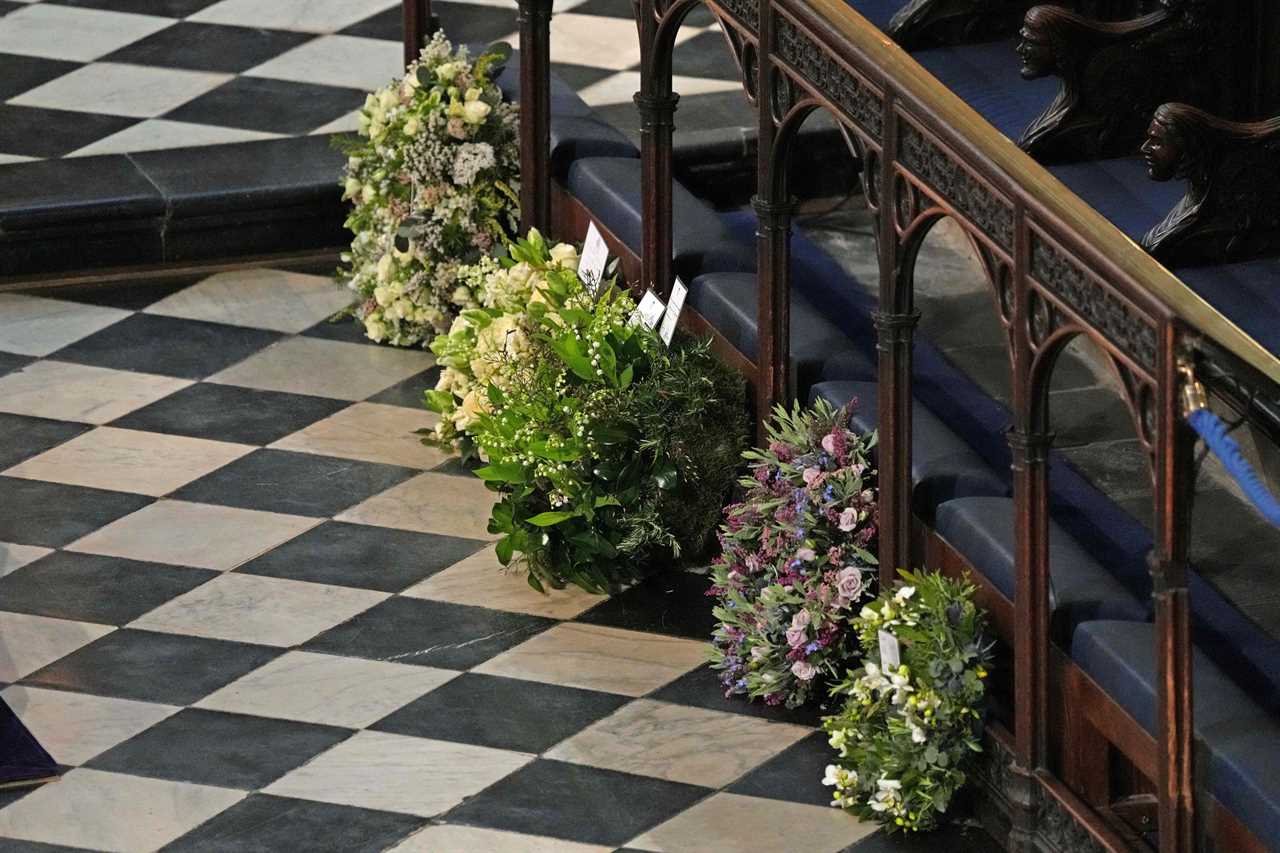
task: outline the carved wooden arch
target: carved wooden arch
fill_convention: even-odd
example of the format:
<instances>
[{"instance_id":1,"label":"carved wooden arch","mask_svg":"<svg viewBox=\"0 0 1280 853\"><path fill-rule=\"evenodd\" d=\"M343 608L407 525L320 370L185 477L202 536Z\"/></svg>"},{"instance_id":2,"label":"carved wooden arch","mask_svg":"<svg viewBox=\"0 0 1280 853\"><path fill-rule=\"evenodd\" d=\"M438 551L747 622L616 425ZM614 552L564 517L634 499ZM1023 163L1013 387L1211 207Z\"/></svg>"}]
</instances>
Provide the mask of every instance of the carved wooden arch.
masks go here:
<instances>
[{"instance_id":1,"label":"carved wooden arch","mask_svg":"<svg viewBox=\"0 0 1280 853\"><path fill-rule=\"evenodd\" d=\"M648 47L647 60L652 80L660 82L663 91L669 91L672 72L671 65L675 47L675 40L688 15L695 9L702 5L702 0L657 0L653 5L656 24L654 36Z\"/></svg>"},{"instance_id":2,"label":"carved wooden arch","mask_svg":"<svg viewBox=\"0 0 1280 853\"><path fill-rule=\"evenodd\" d=\"M1081 337L1104 356L1103 361L1121 389L1118 399L1127 408L1134 436L1146 451L1151 488L1155 483L1155 460L1153 455L1156 427L1156 394L1152 385L1140 377L1114 355L1113 348L1105 338L1089 327L1069 318L1063 318L1061 312L1043 298L1036 287L1031 287L1029 293L1027 329L1023 330L1031 344L1033 354L1027 377L1028 399L1028 431L1050 435L1053 431L1049 398L1053 374L1061 355L1073 341ZM1042 337L1035 329L1037 306L1045 306L1043 310L1051 312L1049 324Z\"/></svg>"},{"instance_id":3,"label":"carved wooden arch","mask_svg":"<svg viewBox=\"0 0 1280 853\"><path fill-rule=\"evenodd\" d=\"M866 162L860 138L849 133L849 128L839 113L823 100L809 95L803 87L797 86L794 77L778 66L774 65L773 81L784 79L788 81L789 94L780 100L777 82L773 83L768 94L770 113L776 129L767 153L769 161L768 174L759 176L762 182L767 176L772 199L788 199L792 159L801 129L809 118L819 112L826 112L834 118L843 137L850 156L855 163L865 166Z\"/></svg>"}]
</instances>

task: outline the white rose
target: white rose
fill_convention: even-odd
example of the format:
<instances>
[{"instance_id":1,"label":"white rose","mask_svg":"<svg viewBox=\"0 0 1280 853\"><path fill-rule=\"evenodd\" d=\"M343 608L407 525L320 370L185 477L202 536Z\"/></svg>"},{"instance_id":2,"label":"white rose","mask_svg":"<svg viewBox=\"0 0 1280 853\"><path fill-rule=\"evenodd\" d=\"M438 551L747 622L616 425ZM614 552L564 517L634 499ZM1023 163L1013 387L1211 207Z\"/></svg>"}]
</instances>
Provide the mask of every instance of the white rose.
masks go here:
<instances>
[{"instance_id":1,"label":"white rose","mask_svg":"<svg viewBox=\"0 0 1280 853\"><path fill-rule=\"evenodd\" d=\"M568 266L571 262L575 269L578 256L576 248L572 245L564 243L560 243L550 249L550 255L553 260L564 266Z\"/></svg>"},{"instance_id":2,"label":"white rose","mask_svg":"<svg viewBox=\"0 0 1280 853\"><path fill-rule=\"evenodd\" d=\"M472 101L466 103L463 108L463 117L466 122L472 124L478 124L484 121L492 108L486 103L482 101Z\"/></svg>"},{"instance_id":3,"label":"white rose","mask_svg":"<svg viewBox=\"0 0 1280 853\"><path fill-rule=\"evenodd\" d=\"M380 342L384 340L386 336L386 325L372 315L365 319L365 327L367 337L375 342Z\"/></svg>"},{"instance_id":4,"label":"white rose","mask_svg":"<svg viewBox=\"0 0 1280 853\"><path fill-rule=\"evenodd\" d=\"M451 297L452 302L459 305L465 305L469 303L471 299L471 292L466 286L459 286L453 293Z\"/></svg>"},{"instance_id":5,"label":"white rose","mask_svg":"<svg viewBox=\"0 0 1280 853\"><path fill-rule=\"evenodd\" d=\"M403 130L406 136L411 138L416 136L421 129L421 122L415 117L411 117L405 124Z\"/></svg>"},{"instance_id":6,"label":"white rose","mask_svg":"<svg viewBox=\"0 0 1280 853\"><path fill-rule=\"evenodd\" d=\"M388 287L383 286L379 286L374 289L373 295L375 300L380 307L385 307L391 302L393 295Z\"/></svg>"},{"instance_id":7,"label":"white rose","mask_svg":"<svg viewBox=\"0 0 1280 853\"><path fill-rule=\"evenodd\" d=\"M398 299L391 307L389 313L394 317L400 319L407 319L413 316L415 309L412 303L406 299Z\"/></svg>"},{"instance_id":8,"label":"white rose","mask_svg":"<svg viewBox=\"0 0 1280 853\"><path fill-rule=\"evenodd\" d=\"M460 70L459 63L452 62L442 64L435 69L437 78L443 82L451 82Z\"/></svg>"},{"instance_id":9,"label":"white rose","mask_svg":"<svg viewBox=\"0 0 1280 853\"><path fill-rule=\"evenodd\" d=\"M344 198L354 198L362 193L362 185L360 181L354 177L348 177L345 182L344 189Z\"/></svg>"},{"instance_id":10,"label":"white rose","mask_svg":"<svg viewBox=\"0 0 1280 853\"><path fill-rule=\"evenodd\" d=\"M395 107L400 102L395 92L389 89L385 89L379 94L378 105L383 111L387 111Z\"/></svg>"},{"instance_id":11,"label":"white rose","mask_svg":"<svg viewBox=\"0 0 1280 853\"><path fill-rule=\"evenodd\" d=\"M392 273L394 260L390 254L384 254L377 264L377 276L380 281L387 282L390 280Z\"/></svg>"},{"instance_id":12,"label":"white rose","mask_svg":"<svg viewBox=\"0 0 1280 853\"><path fill-rule=\"evenodd\" d=\"M373 185L365 184L361 192L362 199L366 204L374 202L376 200L377 192Z\"/></svg>"}]
</instances>

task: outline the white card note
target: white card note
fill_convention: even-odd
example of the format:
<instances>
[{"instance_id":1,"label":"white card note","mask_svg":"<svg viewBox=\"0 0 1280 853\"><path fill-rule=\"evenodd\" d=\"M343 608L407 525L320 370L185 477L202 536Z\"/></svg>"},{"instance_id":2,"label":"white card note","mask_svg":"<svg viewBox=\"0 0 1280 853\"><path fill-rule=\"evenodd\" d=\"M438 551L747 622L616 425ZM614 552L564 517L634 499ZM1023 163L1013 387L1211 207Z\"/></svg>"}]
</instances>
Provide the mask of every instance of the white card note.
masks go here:
<instances>
[{"instance_id":1,"label":"white card note","mask_svg":"<svg viewBox=\"0 0 1280 853\"><path fill-rule=\"evenodd\" d=\"M648 290L630 317L630 323L635 324L642 323L651 329L656 328L663 315L666 306L653 290Z\"/></svg>"},{"instance_id":2,"label":"white card note","mask_svg":"<svg viewBox=\"0 0 1280 853\"><path fill-rule=\"evenodd\" d=\"M671 295L665 310L660 331L660 337L669 346L678 323L688 291L681 279L677 277L673 285Z\"/></svg>"},{"instance_id":3,"label":"white card note","mask_svg":"<svg viewBox=\"0 0 1280 853\"><path fill-rule=\"evenodd\" d=\"M594 221L589 226L585 239L583 249L579 259L578 274L590 295L596 295L601 283L608 260L608 248Z\"/></svg>"},{"instance_id":4,"label":"white card note","mask_svg":"<svg viewBox=\"0 0 1280 853\"><path fill-rule=\"evenodd\" d=\"M881 629L878 633L878 639L881 661L881 670L887 672L897 670L900 665L900 647L898 639L891 633Z\"/></svg>"}]
</instances>

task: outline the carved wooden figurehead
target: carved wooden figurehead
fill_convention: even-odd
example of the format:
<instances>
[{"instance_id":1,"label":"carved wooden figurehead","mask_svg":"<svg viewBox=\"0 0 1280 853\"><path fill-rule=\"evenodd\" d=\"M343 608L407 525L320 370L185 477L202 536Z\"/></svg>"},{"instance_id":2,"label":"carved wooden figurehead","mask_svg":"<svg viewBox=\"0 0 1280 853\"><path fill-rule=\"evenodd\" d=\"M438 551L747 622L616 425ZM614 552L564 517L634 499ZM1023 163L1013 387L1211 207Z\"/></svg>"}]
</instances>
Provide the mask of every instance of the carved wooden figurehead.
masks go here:
<instances>
[{"instance_id":1,"label":"carved wooden figurehead","mask_svg":"<svg viewBox=\"0 0 1280 853\"><path fill-rule=\"evenodd\" d=\"M1061 87L1055 99L1024 132L1018 144L1039 161L1051 163L1122 156L1134 153L1142 141L1148 116L1165 101L1181 100L1213 108L1221 86L1205 60L1218 38L1214 20L1201 15L1203 0L1163 0L1154 12L1132 20L1105 23L1057 6L1035 6L1025 15L1018 48L1024 78L1031 79L1052 75L1061 78Z\"/></svg>"},{"instance_id":2,"label":"carved wooden figurehead","mask_svg":"<svg viewBox=\"0 0 1280 853\"><path fill-rule=\"evenodd\" d=\"M1280 252L1280 118L1259 122L1232 122L1183 103L1169 103L1157 108L1141 150L1151 178L1159 182L1178 178L1187 181L1187 192L1166 218L1145 235L1141 245L1168 266L1237 261Z\"/></svg>"},{"instance_id":3,"label":"carved wooden figurehead","mask_svg":"<svg viewBox=\"0 0 1280 853\"><path fill-rule=\"evenodd\" d=\"M1016 33L1026 11L1040 0L906 0L887 26L887 33L903 48L910 50L980 41L989 41ZM1073 10L1104 20L1118 20L1132 17L1152 10L1162 0L1074 0L1069 4Z\"/></svg>"}]
</instances>

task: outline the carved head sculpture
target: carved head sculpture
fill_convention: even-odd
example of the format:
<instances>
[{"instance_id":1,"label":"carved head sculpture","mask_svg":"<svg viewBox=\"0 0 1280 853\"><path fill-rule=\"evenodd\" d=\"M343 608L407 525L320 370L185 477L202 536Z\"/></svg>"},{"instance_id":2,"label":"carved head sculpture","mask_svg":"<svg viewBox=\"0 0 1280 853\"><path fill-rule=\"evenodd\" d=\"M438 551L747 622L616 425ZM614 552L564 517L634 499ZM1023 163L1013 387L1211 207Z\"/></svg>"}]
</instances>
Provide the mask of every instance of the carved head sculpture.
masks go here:
<instances>
[{"instance_id":1,"label":"carved head sculpture","mask_svg":"<svg viewBox=\"0 0 1280 853\"><path fill-rule=\"evenodd\" d=\"M1087 30L1090 20L1060 6L1041 5L1032 7L1025 15L1017 51L1022 61L1021 76L1025 79L1036 79L1050 75L1062 75L1065 65L1072 61L1073 54L1079 52L1080 45L1071 37Z\"/></svg>"},{"instance_id":2,"label":"carved head sculpture","mask_svg":"<svg viewBox=\"0 0 1280 853\"><path fill-rule=\"evenodd\" d=\"M1152 180L1162 182L1170 180L1184 173L1183 163L1188 145L1183 129L1179 124L1178 104L1165 104L1158 108L1147 130L1147 137L1140 150L1147 167L1148 175Z\"/></svg>"}]
</instances>

